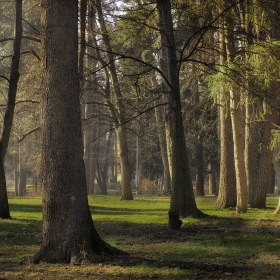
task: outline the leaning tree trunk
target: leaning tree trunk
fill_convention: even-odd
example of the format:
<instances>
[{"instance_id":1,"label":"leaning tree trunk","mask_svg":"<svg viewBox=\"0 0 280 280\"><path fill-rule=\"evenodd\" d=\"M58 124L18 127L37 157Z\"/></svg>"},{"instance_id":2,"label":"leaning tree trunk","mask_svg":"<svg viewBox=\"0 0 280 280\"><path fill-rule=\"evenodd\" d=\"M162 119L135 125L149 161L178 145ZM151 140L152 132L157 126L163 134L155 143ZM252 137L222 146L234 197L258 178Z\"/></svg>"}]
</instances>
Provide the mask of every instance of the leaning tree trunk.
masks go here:
<instances>
[{"instance_id":1,"label":"leaning tree trunk","mask_svg":"<svg viewBox=\"0 0 280 280\"><path fill-rule=\"evenodd\" d=\"M83 257L90 260L96 260L98 256L114 253L115 250L101 239L94 226L88 204L87 195L86 177L83 159L83 145L81 129L81 121L79 95L78 54L78 0L62 0L58 1L42 0L42 66L43 70L42 91L42 123L41 127L42 137L42 170L43 204L43 240L40 250L34 257L33 262L43 262L79 263Z\"/></svg>"},{"instance_id":2,"label":"leaning tree trunk","mask_svg":"<svg viewBox=\"0 0 280 280\"><path fill-rule=\"evenodd\" d=\"M22 0L15 0L15 9L16 13L15 18L15 35L13 47L13 54L11 66L9 83L8 96L7 106L4 117L1 136L0 145L0 218L6 219L10 218L10 214L8 200L6 185L6 181L4 163L6 152L8 146L14 115L15 103L17 90L17 86L19 78L19 71L20 53L22 30Z\"/></svg>"}]
</instances>

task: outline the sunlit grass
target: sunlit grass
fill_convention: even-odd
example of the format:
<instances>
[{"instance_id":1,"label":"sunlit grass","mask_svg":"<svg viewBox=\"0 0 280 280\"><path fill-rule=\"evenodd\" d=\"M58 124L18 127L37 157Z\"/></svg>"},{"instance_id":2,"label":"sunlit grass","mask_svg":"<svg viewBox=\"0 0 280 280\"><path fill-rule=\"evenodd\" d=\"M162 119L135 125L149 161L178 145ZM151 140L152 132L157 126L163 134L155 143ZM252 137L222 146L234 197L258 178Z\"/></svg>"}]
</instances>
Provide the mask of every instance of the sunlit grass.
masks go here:
<instances>
[{"instance_id":1,"label":"sunlit grass","mask_svg":"<svg viewBox=\"0 0 280 280\"><path fill-rule=\"evenodd\" d=\"M29 260L40 247L41 239L42 216L41 211L41 197L9 198L12 220L0 220L0 278L11 279L132 279L208 279L225 279L234 275L231 279L239 279L240 274L245 279L265 279L266 275L272 277L274 272L267 268L272 265L280 267L280 229L279 216L272 214L278 203L278 198L270 196L267 200L267 209L249 209L244 215L236 215L234 208L226 209L215 209L216 197L196 197L198 208L210 216L202 219L184 218L181 231L172 231L167 228L169 203L169 197L155 197L137 196L131 201L121 201L117 195L103 196L89 196L90 208L95 225L102 238L111 244L127 252L132 256L139 258L139 262L130 264L114 262L108 262L97 264L90 264L86 263L79 267L45 264L33 265ZM245 263L249 268L245 276L241 269Z\"/></svg>"}]
</instances>

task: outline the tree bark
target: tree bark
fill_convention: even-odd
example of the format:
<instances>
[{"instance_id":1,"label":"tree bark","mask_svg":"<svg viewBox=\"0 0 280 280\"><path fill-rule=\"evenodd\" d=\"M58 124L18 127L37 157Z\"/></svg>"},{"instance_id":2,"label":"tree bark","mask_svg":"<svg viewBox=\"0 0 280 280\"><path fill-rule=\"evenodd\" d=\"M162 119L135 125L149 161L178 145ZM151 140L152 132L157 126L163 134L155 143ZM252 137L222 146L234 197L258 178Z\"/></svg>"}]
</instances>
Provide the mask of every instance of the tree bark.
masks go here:
<instances>
[{"instance_id":1,"label":"tree bark","mask_svg":"<svg viewBox=\"0 0 280 280\"><path fill-rule=\"evenodd\" d=\"M10 212L9 208L7 191L6 186L6 181L4 163L6 152L8 146L14 115L15 103L17 91L17 87L19 78L19 73L20 51L21 47L22 25L22 0L15 0L15 12L16 10L15 21L14 36L13 53L11 65L10 74L8 94L7 106L4 117L0 143L0 218L6 219L10 219Z\"/></svg>"},{"instance_id":2,"label":"tree bark","mask_svg":"<svg viewBox=\"0 0 280 280\"><path fill-rule=\"evenodd\" d=\"M273 156L271 149L269 147L269 143L273 126L276 122L277 116L277 111L276 109L278 104L279 96L279 81L271 81L270 84L269 93L270 99L268 99L268 103L270 108L266 114L266 121L264 130L263 135L263 140L261 154L259 162L258 174L256 182L256 186L253 199L250 205L253 208L266 208L266 198L270 180L272 164Z\"/></svg>"},{"instance_id":3,"label":"tree bark","mask_svg":"<svg viewBox=\"0 0 280 280\"><path fill-rule=\"evenodd\" d=\"M247 182L245 164L244 150L245 146L244 137L244 128L242 112L243 112L241 106L242 106L240 93L236 85L233 83L230 90L230 110L232 126L233 137L234 157L235 170L236 180L236 187L237 195L236 210L237 214L239 214L247 212L248 197L247 192ZM233 62L236 57L236 49L234 29L234 21L232 18L228 18L225 23L225 44L227 60L229 63Z\"/></svg>"},{"instance_id":4,"label":"tree bark","mask_svg":"<svg viewBox=\"0 0 280 280\"><path fill-rule=\"evenodd\" d=\"M42 170L43 204L43 239L41 247L33 259L34 263L41 262L79 263L83 258L93 261L98 259L102 256L119 252L101 239L94 226L88 204L87 195L86 177L83 159L83 145L81 129L81 114L79 98L78 49L78 0L64 0L58 1L42 0L42 66L43 70L42 87L42 123L41 127L42 139Z\"/></svg>"},{"instance_id":5,"label":"tree bark","mask_svg":"<svg viewBox=\"0 0 280 280\"><path fill-rule=\"evenodd\" d=\"M245 129L245 162L246 174L248 190L248 202L250 206L252 203L256 186L256 180L257 176L256 171L257 159L259 144L259 140L257 136L257 124L252 121L253 107L252 102L249 95L252 94L248 90L248 95L246 99L246 106Z\"/></svg>"},{"instance_id":6,"label":"tree bark","mask_svg":"<svg viewBox=\"0 0 280 280\"><path fill-rule=\"evenodd\" d=\"M266 199L267 191L269 184L270 180L270 176L272 165L273 156L272 152L269 147L268 147L271 135L271 131L273 127L277 120L277 111L279 99L279 89L280 85L279 81L275 79L271 79L270 81L267 100L264 101L267 102L266 119L265 128L264 128L261 154L259 162L258 174L257 178L256 187L253 200L250 207L259 208L266 208ZM279 18L280 6L278 2L275 2L274 11L275 9L275 17L272 22L272 30L271 35L272 39L276 40L280 40L280 20ZM276 54L275 59L279 59L279 54Z\"/></svg>"},{"instance_id":7,"label":"tree bark","mask_svg":"<svg viewBox=\"0 0 280 280\"><path fill-rule=\"evenodd\" d=\"M232 126L229 103L227 93L222 92L218 97L220 103L219 110L220 132L220 167L219 188L218 197L216 202L215 207L220 208L235 207L237 198L236 191L236 180L235 173L234 156L233 141ZM225 64L226 55L225 32L224 23L221 24L220 39L220 45L221 51L220 60L220 64L223 65Z\"/></svg>"},{"instance_id":8,"label":"tree bark","mask_svg":"<svg viewBox=\"0 0 280 280\"><path fill-rule=\"evenodd\" d=\"M176 49L170 0L159 0L157 3L157 8L159 20L159 27L161 39L162 51L162 68L165 75L164 79L165 87L168 91L168 99L170 103L169 114L169 124L171 139L171 144L172 150L171 154L172 170L172 184L169 217L169 228L179 230L182 223L179 216L189 216L198 217L204 214L197 208L195 201L189 167L189 163L185 139L181 108L181 104L179 78L179 70L177 64Z\"/></svg>"},{"instance_id":9,"label":"tree bark","mask_svg":"<svg viewBox=\"0 0 280 280\"><path fill-rule=\"evenodd\" d=\"M242 113L240 100L240 96L235 87L230 92L230 100L232 127L233 134L234 152L234 156L236 179L237 202L236 205L236 213L239 214L247 212L248 197L247 194L247 184L245 164L244 151L244 137L242 117Z\"/></svg>"},{"instance_id":10,"label":"tree bark","mask_svg":"<svg viewBox=\"0 0 280 280\"><path fill-rule=\"evenodd\" d=\"M219 208L236 207L236 184L235 171L234 160L233 141L231 119L230 114L228 114L229 109L226 102L221 102L224 104L220 106L220 167L220 171L219 188L218 197L216 202L215 207Z\"/></svg>"}]
</instances>

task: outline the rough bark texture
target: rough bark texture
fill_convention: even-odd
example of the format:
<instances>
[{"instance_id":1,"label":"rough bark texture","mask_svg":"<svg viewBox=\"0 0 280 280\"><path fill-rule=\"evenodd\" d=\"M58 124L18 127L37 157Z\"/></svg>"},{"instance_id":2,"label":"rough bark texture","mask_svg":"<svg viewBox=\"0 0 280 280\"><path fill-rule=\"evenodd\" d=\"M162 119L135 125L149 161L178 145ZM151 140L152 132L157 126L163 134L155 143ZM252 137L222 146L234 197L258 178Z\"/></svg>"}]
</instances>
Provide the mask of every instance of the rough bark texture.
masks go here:
<instances>
[{"instance_id":1,"label":"rough bark texture","mask_svg":"<svg viewBox=\"0 0 280 280\"><path fill-rule=\"evenodd\" d=\"M250 206L253 208L266 208L266 198L269 185L270 181L271 172L273 156L272 152L268 145L270 140L272 127L274 128L273 124L275 124L277 117L277 113L276 109L278 104L279 96L279 81L271 81L270 84L269 94L271 98L267 100L270 106L271 112L267 112L266 117L266 121L264 130L263 135L263 140L261 154L259 162L258 174L256 184L256 188L255 188L253 200L251 202Z\"/></svg>"},{"instance_id":2,"label":"rough bark texture","mask_svg":"<svg viewBox=\"0 0 280 280\"><path fill-rule=\"evenodd\" d=\"M279 90L280 84L278 80L271 80L269 87L267 100L266 100L268 107L266 114L266 121L264 130L263 134L262 149L259 164L257 182L253 200L251 203L251 207L258 208L266 208L266 196L269 184L270 178L271 169L271 165L273 157L272 152L268 147L271 135L271 131L275 124L277 120L277 112L279 97ZM278 2L275 2L275 16L273 19L272 32L271 36L273 39L280 40L280 20L279 18L280 6ZM274 58L279 60L279 53L273 53L272 55L277 56Z\"/></svg>"},{"instance_id":3,"label":"rough bark texture","mask_svg":"<svg viewBox=\"0 0 280 280\"><path fill-rule=\"evenodd\" d=\"M6 219L10 218L10 213L9 209L7 192L6 185L6 181L4 163L5 156L9 141L14 115L15 104L19 74L20 50L21 45L22 25L22 0L15 0L15 9L16 13L15 18L15 35L13 47L13 53L11 65L10 74L8 94L7 106L4 117L0 143L0 207L0 218Z\"/></svg>"},{"instance_id":4,"label":"rough bark texture","mask_svg":"<svg viewBox=\"0 0 280 280\"><path fill-rule=\"evenodd\" d=\"M42 160L43 214L43 238L41 249L34 257L33 262L46 261L44 262L79 263L82 259L95 260L104 255L113 253L116 251L101 239L94 226L88 204L87 195L86 177L83 159L83 150L79 96L78 57L78 0L63 0L59 1L43 0L42 5L42 47L43 51L42 58L43 65L42 98Z\"/></svg>"}]
</instances>

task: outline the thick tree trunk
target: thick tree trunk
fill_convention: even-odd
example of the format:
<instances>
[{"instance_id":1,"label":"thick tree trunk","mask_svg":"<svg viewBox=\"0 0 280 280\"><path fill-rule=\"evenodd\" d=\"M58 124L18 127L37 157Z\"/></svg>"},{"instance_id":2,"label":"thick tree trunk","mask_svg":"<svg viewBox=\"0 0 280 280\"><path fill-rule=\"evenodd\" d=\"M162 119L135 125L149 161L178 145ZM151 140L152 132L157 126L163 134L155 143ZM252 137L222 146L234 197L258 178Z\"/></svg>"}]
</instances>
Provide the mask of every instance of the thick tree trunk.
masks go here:
<instances>
[{"instance_id":1,"label":"thick tree trunk","mask_svg":"<svg viewBox=\"0 0 280 280\"><path fill-rule=\"evenodd\" d=\"M42 117L43 121L41 126L42 136L42 162L43 210L43 240L40 251L34 256L34 262L43 261L47 262L78 263L84 258L94 261L98 257L117 252L101 239L94 226L88 204L87 195L86 177L83 159L83 149L79 95L78 56L78 0L63 0L59 1L43 0L42 5L42 41L43 55L42 59L43 65L42 98Z\"/></svg>"},{"instance_id":2,"label":"thick tree trunk","mask_svg":"<svg viewBox=\"0 0 280 280\"><path fill-rule=\"evenodd\" d=\"M267 100L266 99L267 104L266 121L264 130L263 135L262 147L260 159L259 163L258 174L254 196L254 198L251 204L251 207L258 208L266 208L266 197L270 179L270 174L272 166L271 164L273 159L272 151L268 147L270 140L272 127L273 128L273 124L275 124L277 120L277 112L279 97L279 89L280 85L278 80L271 80L270 83L268 92L269 94ZM279 17L280 7L279 3L275 3L275 18L273 18L272 32L271 37L276 40L280 40L280 21ZM279 60L279 54L274 58Z\"/></svg>"},{"instance_id":3,"label":"thick tree trunk","mask_svg":"<svg viewBox=\"0 0 280 280\"><path fill-rule=\"evenodd\" d=\"M20 48L21 48L22 22L22 0L16 0L15 3L15 35L13 47L14 52L12 58L10 73L9 85L8 94L7 106L4 117L1 135L0 146L0 204L0 218L6 219L10 218L10 214L8 202L8 198L7 194L5 172L4 163L6 152L8 145L14 116L15 102L17 92L17 88L19 77Z\"/></svg>"},{"instance_id":4,"label":"thick tree trunk","mask_svg":"<svg viewBox=\"0 0 280 280\"><path fill-rule=\"evenodd\" d=\"M277 111L276 109L278 104L279 96L279 81L271 81L270 83L269 96L271 97L268 101L271 111L268 109L269 112L266 113L266 119L265 128L264 128L261 154L259 162L258 174L257 178L255 191L254 193L254 197L250 205L253 208L266 208L266 198L270 180L273 156L271 149L269 147L269 143L273 126L276 122L277 118Z\"/></svg>"}]
</instances>

